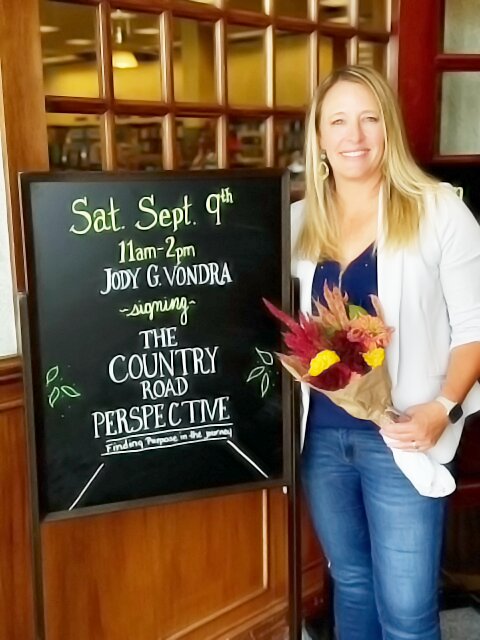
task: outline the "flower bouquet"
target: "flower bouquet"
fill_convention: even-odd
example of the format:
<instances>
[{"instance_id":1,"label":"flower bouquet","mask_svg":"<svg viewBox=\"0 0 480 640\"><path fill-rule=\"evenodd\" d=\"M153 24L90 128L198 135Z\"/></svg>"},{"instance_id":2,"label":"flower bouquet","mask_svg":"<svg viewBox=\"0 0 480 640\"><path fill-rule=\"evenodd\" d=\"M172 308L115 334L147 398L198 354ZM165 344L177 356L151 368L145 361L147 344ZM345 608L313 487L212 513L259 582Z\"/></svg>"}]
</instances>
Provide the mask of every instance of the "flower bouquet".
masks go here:
<instances>
[{"instance_id":1,"label":"flower bouquet","mask_svg":"<svg viewBox=\"0 0 480 640\"><path fill-rule=\"evenodd\" d=\"M288 330L283 334L285 344L289 350L289 354L277 354L282 364L296 380L306 383L314 389L321 392L354 417L372 421L380 426L382 420L391 410L391 384L384 361L386 348L390 342L393 329L385 324L378 297L372 295L371 299L376 315L371 315L362 307L348 303L348 296L335 287L330 290L325 282L324 289L325 306L314 300L317 315L299 314L298 322L266 300L265 305L273 315L285 324Z\"/></svg>"}]
</instances>

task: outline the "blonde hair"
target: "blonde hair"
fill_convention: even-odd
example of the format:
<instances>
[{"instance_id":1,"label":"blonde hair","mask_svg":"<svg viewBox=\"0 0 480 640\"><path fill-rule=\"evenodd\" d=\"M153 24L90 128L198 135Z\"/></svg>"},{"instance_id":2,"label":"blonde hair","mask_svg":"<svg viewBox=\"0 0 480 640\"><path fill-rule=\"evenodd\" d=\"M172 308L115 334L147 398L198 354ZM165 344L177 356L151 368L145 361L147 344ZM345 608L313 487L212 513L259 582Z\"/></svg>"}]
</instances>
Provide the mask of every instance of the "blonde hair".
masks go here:
<instances>
[{"instance_id":1,"label":"blonde hair","mask_svg":"<svg viewBox=\"0 0 480 640\"><path fill-rule=\"evenodd\" d=\"M424 212L423 195L425 188L434 186L439 183L420 169L414 161L407 144L400 111L392 90L386 80L377 72L371 68L359 66L348 66L335 71L326 78L317 89L306 117L306 196L305 219L295 249L299 256L315 261L322 259L339 259L341 254L338 221L335 210L335 182L331 171L328 178L322 179L320 166L319 127L321 111L326 94L338 81L347 81L364 85L373 93L379 105L385 136L385 148L382 163L383 185L383 199L386 224L386 244L393 247L405 246L417 238L420 221Z\"/></svg>"}]
</instances>

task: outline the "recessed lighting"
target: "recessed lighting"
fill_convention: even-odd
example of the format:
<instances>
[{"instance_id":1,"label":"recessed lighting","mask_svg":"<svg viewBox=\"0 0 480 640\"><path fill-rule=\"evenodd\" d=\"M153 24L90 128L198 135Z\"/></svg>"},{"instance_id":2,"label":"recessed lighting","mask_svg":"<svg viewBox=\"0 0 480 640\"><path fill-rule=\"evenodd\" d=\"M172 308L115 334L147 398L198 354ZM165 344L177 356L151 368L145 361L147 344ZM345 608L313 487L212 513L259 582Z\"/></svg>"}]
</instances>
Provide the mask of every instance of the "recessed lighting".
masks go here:
<instances>
[{"instance_id":1,"label":"recessed lighting","mask_svg":"<svg viewBox=\"0 0 480 640\"><path fill-rule=\"evenodd\" d=\"M59 27L58 27L51 25L41 25L40 28L40 32L44 34L51 33L59 31Z\"/></svg>"},{"instance_id":2,"label":"recessed lighting","mask_svg":"<svg viewBox=\"0 0 480 640\"><path fill-rule=\"evenodd\" d=\"M136 29L135 28L134 33L141 35L155 35L159 34L159 28L155 28L151 27L153 28L142 28Z\"/></svg>"},{"instance_id":3,"label":"recessed lighting","mask_svg":"<svg viewBox=\"0 0 480 640\"><path fill-rule=\"evenodd\" d=\"M66 43L67 44L75 46L85 46L90 45L94 43L94 41L90 39L77 38L73 38L65 41Z\"/></svg>"}]
</instances>

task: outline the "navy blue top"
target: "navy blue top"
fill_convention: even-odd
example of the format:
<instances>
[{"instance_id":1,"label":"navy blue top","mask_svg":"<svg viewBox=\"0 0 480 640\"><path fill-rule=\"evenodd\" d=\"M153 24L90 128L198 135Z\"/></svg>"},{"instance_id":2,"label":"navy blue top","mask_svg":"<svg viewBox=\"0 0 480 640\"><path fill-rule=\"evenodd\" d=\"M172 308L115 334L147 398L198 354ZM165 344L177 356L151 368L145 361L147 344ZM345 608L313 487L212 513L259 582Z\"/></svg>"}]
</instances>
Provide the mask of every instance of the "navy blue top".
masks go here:
<instances>
[{"instance_id":1,"label":"navy blue top","mask_svg":"<svg viewBox=\"0 0 480 640\"><path fill-rule=\"evenodd\" d=\"M350 263L341 275L339 262L328 261L317 264L312 286L312 299L318 299L321 303L325 304L323 293L324 282L326 281L329 287L339 286L343 292L348 294L349 303L361 306L371 313L375 312L370 299L370 294L377 294L378 289L377 280L377 262L376 255L373 251L373 245L370 245L366 250ZM313 428L326 427L349 428L379 428L372 422L355 418L336 405L322 393L311 389L309 411L307 422L307 427Z\"/></svg>"}]
</instances>

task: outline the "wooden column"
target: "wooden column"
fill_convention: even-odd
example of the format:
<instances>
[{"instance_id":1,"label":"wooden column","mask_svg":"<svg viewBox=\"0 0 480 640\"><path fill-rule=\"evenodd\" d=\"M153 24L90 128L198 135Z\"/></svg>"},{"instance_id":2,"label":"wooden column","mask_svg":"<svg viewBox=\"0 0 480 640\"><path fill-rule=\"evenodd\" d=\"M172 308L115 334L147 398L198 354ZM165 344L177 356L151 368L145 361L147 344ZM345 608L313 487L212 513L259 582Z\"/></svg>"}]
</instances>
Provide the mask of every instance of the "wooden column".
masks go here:
<instances>
[{"instance_id":1,"label":"wooden column","mask_svg":"<svg viewBox=\"0 0 480 640\"><path fill-rule=\"evenodd\" d=\"M45 121L39 25L37 0L23 0L19 2L0 0L0 53L2 94L0 98L0 110L4 128L3 151L6 176L8 205L10 210L14 253L14 261L17 290L25 290L23 261L21 219L17 179L17 172L31 169L42 170L48 168L47 142ZM0 613L2 640L32 640L36 637L33 606L33 579L31 545L31 529L27 474L27 453L21 363L19 358L0 360Z\"/></svg>"},{"instance_id":2,"label":"wooden column","mask_svg":"<svg viewBox=\"0 0 480 640\"><path fill-rule=\"evenodd\" d=\"M398 93L403 112L408 139L416 160L422 164L431 162L434 153L435 139L435 119L438 89L435 68L435 61L441 30L441 0L401 0L400 5L400 12L398 26L399 52L398 67Z\"/></svg>"}]
</instances>

